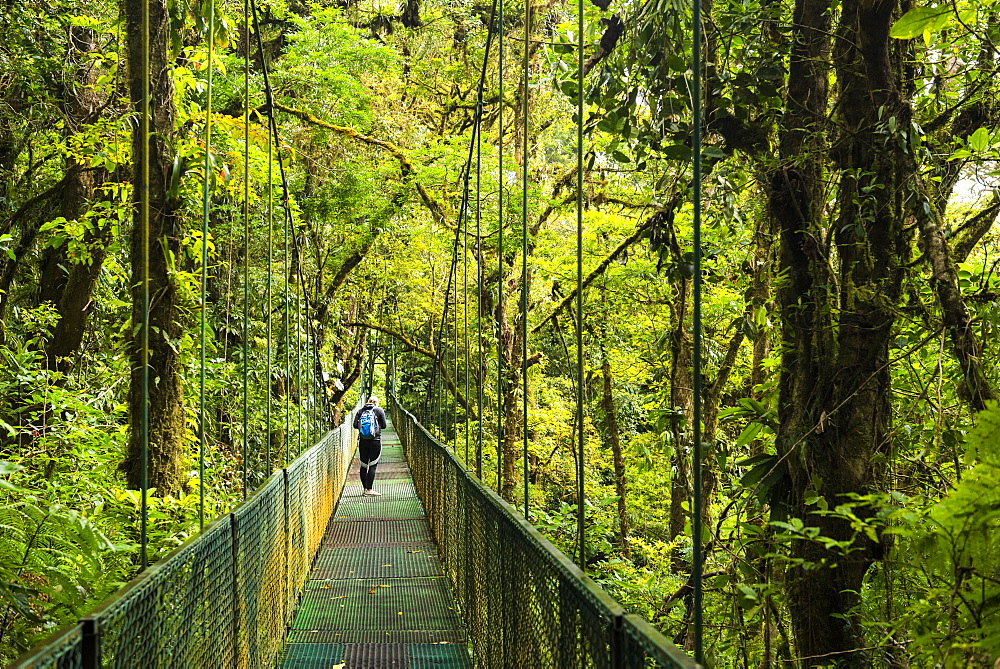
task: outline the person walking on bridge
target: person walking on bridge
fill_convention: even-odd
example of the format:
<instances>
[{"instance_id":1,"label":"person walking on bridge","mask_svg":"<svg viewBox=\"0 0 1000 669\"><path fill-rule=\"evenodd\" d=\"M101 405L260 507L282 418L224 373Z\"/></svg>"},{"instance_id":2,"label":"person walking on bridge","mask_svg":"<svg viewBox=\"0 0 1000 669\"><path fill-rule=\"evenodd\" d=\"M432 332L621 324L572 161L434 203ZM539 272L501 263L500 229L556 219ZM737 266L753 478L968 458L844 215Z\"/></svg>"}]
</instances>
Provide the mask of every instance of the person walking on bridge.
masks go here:
<instances>
[{"instance_id":1,"label":"person walking on bridge","mask_svg":"<svg viewBox=\"0 0 1000 669\"><path fill-rule=\"evenodd\" d=\"M370 396L367 402L354 418L353 427L359 430L360 479L364 490L364 495L377 496L382 494L372 489L376 471L381 454L381 430L385 429L387 424L384 410L378 406L378 397Z\"/></svg>"}]
</instances>

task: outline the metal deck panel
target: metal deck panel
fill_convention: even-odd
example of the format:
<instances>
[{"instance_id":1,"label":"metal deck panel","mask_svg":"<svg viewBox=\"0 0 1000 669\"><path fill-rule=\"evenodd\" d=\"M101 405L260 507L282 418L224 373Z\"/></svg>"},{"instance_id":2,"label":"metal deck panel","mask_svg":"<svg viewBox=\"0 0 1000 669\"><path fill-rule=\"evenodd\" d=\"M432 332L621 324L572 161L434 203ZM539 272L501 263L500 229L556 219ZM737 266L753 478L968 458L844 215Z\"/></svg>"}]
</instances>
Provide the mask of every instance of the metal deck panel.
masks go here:
<instances>
[{"instance_id":1,"label":"metal deck panel","mask_svg":"<svg viewBox=\"0 0 1000 669\"><path fill-rule=\"evenodd\" d=\"M450 590L450 585L445 576L399 579L343 579L324 582L330 586L305 590L292 625L293 629L319 629L336 630L359 629L381 630L426 629L430 630L449 629L461 626Z\"/></svg>"},{"instance_id":2,"label":"metal deck panel","mask_svg":"<svg viewBox=\"0 0 1000 669\"><path fill-rule=\"evenodd\" d=\"M342 643L399 643L422 644L465 644L467 637L464 628L454 630L346 630L342 631L320 630L291 630L288 637L288 644L299 643L333 644Z\"/></svg>"},{"instance_id":3,"label":"metal deck panel","mask_svg":"<svg viewBox=\"0 0 1000 669\"><path fill-rule=\"evenodd\" d=\"M419 669L438 667L472 668L465 629L458 614L448 579L443 576L438 552L398 440L390 427L383 432L383 450L374 488L383 494L378 497L364 496L357 475L359 463L355 457L343 494L314 558L288 637L280 666L295 669L326 669L339 666L354 669L393 667Z\"/></svg>"},{"instance_id":4,"label":"metal deck panel","mask_svg":"<svg viewBox=\"0 0 1000 669\"><path fill-rule=\"evenodd\" d=\"M433 543L423 547L365 547L337 548L319 551L314 562L307 588L313 589L313 582L321 584L315 589L329 585L323 581L339 579L427 577L440 575L442 570Z\"/></svg>"},{"instance_id":5,"label":"metal deck panel","mask_svg":"<svg viewBox=\"0 0 1000 669\"><path fill-rule=\"evenodd\" d=\"M329 550L340 547L363 546L378 546L418 544L428 544L434 541L429 524L424 517L408 519L395 519L372 521L344 520L330 523L321 548Z\"/></svg>"},{"instance_id":6,"label":"metal deck panel","mask_svg":"<svg viewBox=\"0 0 1000 669\"><path fill-rule=\"evenodd\" d=\"M334 521L349 520L409 519L422 518L426 515L418 498L391 498L359 496L348 501L351 503L343 503L339 506L333 519Z\"/></svg>"}]
</instances>

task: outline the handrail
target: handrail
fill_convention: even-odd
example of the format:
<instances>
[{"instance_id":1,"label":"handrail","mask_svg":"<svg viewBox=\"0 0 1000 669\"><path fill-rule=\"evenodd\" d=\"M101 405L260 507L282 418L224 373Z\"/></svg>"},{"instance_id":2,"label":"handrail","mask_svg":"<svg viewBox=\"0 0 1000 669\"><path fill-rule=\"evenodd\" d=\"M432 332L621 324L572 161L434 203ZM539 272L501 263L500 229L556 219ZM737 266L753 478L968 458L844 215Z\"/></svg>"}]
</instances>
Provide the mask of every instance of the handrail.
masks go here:
<instances>
[{"instance_id":1,"label":"handrail","mask_svg":"<svg viewBox=\"0 0 1000 669\"><path fill-rule=\"evenodd\" d=\"M100 667L241 667L274 666L281 652L291 618L308 576L308 569L342 490L356 445L356 433L351 427L360 402L342 424L284 468L276 471L240 505L214 521L201 532L149 567L74 625L62 629L24 654L8 666L18 669L96 669Z\"/></svg>"},{"instance_id":2,"label":"handrail","mask_svg":"<svg viewBox=\"0 0 1000 669\"><path fill-rule=\"evenodd\" d=\"M613 669L647 666L690 669L700 666L639 616L629 614L512 507L470 473L452 451L435 439L390 393L389 399L395 427L406 452L415 484L438 544L440 555L466 623L477 666L502 668L514 666L551 667L597 667Z\"/></svg>"}]
</instances>

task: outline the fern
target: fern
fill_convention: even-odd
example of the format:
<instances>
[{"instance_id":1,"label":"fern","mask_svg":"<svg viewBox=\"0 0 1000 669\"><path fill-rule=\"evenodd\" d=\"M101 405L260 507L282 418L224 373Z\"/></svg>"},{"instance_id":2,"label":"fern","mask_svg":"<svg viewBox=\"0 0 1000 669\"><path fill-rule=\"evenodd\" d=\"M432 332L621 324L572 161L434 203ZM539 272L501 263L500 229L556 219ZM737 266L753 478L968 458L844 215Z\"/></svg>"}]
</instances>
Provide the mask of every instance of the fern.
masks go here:
<instances>
[{"instance_id":1,"label":"fern","mask_svg":"<svg viewBox=\"0 0 1000 669\"><path fill-rule=\"evenodd\" d=\"M953 663L991 661L1000 656L1000 406L994 404L979 414L977 426L967 434L966 462L973 465L954 489L910 527L919 561L914 566L923 571L931 586L925 599L915 612L916 646L950 667Z\"/></svg>"}]
</instances>

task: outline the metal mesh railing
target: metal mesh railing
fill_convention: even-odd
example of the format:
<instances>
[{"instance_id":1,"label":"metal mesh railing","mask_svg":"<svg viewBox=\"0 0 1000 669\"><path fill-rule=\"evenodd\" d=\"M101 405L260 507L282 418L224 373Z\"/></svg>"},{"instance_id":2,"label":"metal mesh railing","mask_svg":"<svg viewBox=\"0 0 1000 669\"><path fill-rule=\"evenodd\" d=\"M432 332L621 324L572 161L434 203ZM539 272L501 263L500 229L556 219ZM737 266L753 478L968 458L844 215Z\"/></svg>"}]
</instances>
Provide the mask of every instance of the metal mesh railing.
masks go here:
<instances>
[{"instance_id":1,"label":"metal mesh railing","mask_svg":"<svg viewBox=\"0 0 1000 669\"><path fill-rule=\"evenodd\" d=\"M19 669L71 669L151 667L274 667L283 648L288 625L306 580L309 567L345 481L356 444L352 412L340 426L282 470L277 471L240 506L213 522L201 533L146 570L73 627L63 630L10 665Z\"/></svg>"},{"instance_id":2,"label":"metal mesh railing","mask_svg":"<svg viewBox=\"0 0 1000 669\"><path fill-rule=\"evenodd\" d=\"M30 667L34 669L82 669L82 634L79 624L63 628L50 636L43 646L36 647L24 654L13 666L20 667Z\"/></svg>"},{"instance_id":3,"label":"metal mesh railing","mask_svg":"<svg viewBox=\"0 0 1000 669\"><path fill-rule=\"evenodd\" d=\"M439 551L466 623L476 665L501 668L516 666L571 668L582 667L610 668L643 667L694 668L696 663L642 619L626 612L507 503L469 474L453 452L436 440L390 396L394 424L404 446L416 486L439 547Z\"/></svg>"}]
</instances>

